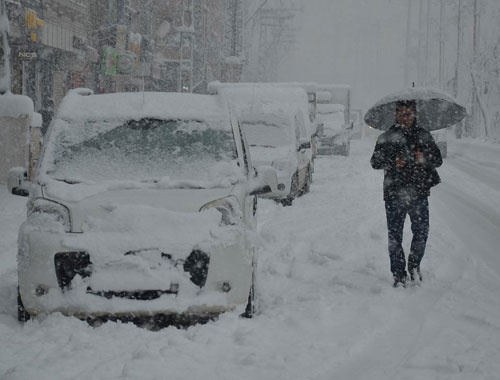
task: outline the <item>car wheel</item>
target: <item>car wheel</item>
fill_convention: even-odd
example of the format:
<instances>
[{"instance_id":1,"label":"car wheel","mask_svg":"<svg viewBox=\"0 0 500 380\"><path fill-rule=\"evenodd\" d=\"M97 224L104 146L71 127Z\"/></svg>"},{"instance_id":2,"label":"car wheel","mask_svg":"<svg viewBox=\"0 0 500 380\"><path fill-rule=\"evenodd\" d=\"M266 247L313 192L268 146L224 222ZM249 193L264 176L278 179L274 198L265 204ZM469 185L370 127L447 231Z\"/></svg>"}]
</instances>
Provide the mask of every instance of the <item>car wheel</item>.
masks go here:
<instances>
[{"instance_id":1,"label":"car wheel","mask_svg":"<svg viewBox=\"0 0 500 380\"><path fill-rule=\"evenodd\" d=\"M312 168L308 167L306 176L306 180L303 187L301 191L301 195L308 193L310 190L310 185L312 181L312 174L311 169Z\"/></svg>"},{"instance_id":2,"label":"car wheel","mask_svg":"<svg viewBox=\"0 0 500 380\"><path fill-rule=\"evenodd\" d=\"M18 292L17 301L18 305L17 306L18 316L18 320L23 323L29 321L31 318L30 314L26 311L22 302L22 300L20 295L19 288L18 287Z\"/></svg>"},{"instance_id":3,"label":"car wheel","mask_svg":"<svg viewBox=\"0 0 500 380\"><path fill-rule=\"evenodd\" d=\"M291 184L291 188L289 194L286 198L280 200L281 204L284 206L291 206L296 196L299 195L298 186L298 174L296 171L292 177Z\"/></svg>"}]
</instances>

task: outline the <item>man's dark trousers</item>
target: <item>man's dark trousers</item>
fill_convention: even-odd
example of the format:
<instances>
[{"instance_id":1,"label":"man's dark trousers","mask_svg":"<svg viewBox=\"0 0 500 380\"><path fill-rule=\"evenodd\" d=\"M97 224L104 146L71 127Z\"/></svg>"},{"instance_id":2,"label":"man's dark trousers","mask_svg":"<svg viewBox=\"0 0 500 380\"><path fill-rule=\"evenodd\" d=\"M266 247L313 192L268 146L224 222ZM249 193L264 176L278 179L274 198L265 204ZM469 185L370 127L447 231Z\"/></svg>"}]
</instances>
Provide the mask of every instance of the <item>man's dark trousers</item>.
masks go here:
<instances>
[{"instance_id":1,"label":"man's dark trousers","mask_svg":"<svg viewBox=\"0 0 500 380\"><path fill-rule=\"evenodd\" d=\"M404 222L407 214L410 216L411 226L413 237L411 244L411 251L408 258L408 268L411 273L414 268L418 268L424 255L429 229L429 220L428 197L402 197L385 201L389 241L389 251L391 266L391 270L394 276L402 277L406 275L406 266L404 250L402 246Z\"/></svg>"}]
</instances>

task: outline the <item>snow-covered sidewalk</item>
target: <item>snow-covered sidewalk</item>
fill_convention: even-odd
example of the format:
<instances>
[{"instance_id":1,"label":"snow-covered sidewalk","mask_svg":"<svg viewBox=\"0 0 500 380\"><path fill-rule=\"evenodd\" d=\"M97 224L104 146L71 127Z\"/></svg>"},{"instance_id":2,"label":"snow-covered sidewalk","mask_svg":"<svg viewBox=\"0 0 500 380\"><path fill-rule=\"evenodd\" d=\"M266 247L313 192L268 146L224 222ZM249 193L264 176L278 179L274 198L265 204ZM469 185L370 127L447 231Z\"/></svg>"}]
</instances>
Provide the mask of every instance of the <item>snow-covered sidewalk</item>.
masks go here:
<instances>
[{"instance_id":1,"label":"snow-covered sidewalk","mask_svg":"<svg viewBox=\"0 0 500 380\"><path fill-rule=\"evenodd\" d=\"M440 171L443 183L431 191L431 229L427 251L422 266L425 283L419 287L392 289L389 269L384 206L382 199L382 172L372 170L369 163L374 141L352 141L351 157L330 157L317 159L311 192L288 208L260 199L258 213L262 244L259 260L258 289L261 313L251 320L241 319L235 314L226 314L215 322L182 330L170 328L152 332L129 325L109 323L95 329L73 318L54 315L22 325L16 320L16 247L17 229L25 215L25 199L8 195L4 188L0 194L0 379L21 379L301 379L344 380L435 379L497 379L500 372L500 306L498 299L500 281L500 146L472 141L449 141L449 155ZM405 231L405 247L409 245L410 231L408 222Z\"/></svg>"}]
</instances>

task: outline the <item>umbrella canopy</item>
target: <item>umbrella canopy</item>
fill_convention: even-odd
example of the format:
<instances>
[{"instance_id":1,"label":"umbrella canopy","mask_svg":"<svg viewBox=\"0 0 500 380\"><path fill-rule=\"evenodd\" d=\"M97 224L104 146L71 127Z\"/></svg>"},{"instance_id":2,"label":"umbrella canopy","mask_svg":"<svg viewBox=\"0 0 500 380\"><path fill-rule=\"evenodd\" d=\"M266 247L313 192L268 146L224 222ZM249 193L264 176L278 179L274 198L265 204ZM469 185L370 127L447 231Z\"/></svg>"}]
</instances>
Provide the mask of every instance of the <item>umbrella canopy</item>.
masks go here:
<instances>
[{"instance_id":1,"label":"umbrella canopy","mask_svg":"<svg viewBox=\"0 0 500 380\"><path fill-rule=\"evenodd\" d=\"M366 124L374 128L383 130L387 130L396 123L396 106L399 101L407 100L412 100L416 102L417 112L417 124L422 128L431 131L445 128L456 124L462 120L466 115L466 110L464 106L459 105L453 97L448 94L435 89L425 88L409 88L409 89L388 95L376 103L373 107L369 109L364 118Z\"/></svg>"}]
</instances>

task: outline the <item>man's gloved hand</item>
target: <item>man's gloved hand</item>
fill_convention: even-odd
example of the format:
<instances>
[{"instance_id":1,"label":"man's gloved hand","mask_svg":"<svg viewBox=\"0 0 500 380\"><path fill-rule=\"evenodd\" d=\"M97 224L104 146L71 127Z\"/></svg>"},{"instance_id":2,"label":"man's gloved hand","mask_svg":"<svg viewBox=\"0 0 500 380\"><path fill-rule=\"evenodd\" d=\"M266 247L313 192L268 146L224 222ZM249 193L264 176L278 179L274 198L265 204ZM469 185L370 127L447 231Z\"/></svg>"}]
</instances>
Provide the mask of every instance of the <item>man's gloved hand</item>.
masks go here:
<instances>
[{"instance_id":1,"label":"man's gloved hand","mask_svg":"<svg viewBox=\"0 0 500 380\"><path fill-rule=\"evenodd\" d=\"M404 161L401 157L397 157L396 160L396 166L399 168L405 167L407 165L406 161Z\"/></svg>"},{"instance_id":2,"label":"man's gloved hand","mask_svg":"<svg viewBox=\"0 0 500 380\"><path fill-rule=\"evenodd\" d=\"M415 162L420 165L424 164L425 162L424 153L417 149L415 152Z\"/></svg>"}]
</instances>

